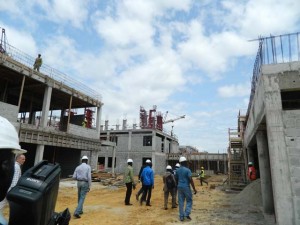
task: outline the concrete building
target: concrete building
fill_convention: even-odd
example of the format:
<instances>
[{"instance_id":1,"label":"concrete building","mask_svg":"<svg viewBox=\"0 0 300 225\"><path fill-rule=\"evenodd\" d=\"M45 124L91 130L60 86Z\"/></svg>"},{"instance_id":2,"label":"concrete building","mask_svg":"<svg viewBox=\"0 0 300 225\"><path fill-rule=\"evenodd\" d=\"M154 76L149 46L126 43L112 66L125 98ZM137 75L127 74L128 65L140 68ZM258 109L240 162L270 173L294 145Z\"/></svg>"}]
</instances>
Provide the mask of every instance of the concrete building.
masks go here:
<instances>
[{"instance_id":1,"label":"concrete building","mask_svg":"<svg viewBox=\"0 0 300 225\"><path fill-rule=\"evenodd\" d=\"M248 161L252 161L258 170L261 183L263 211L268 214L273 214L276 218L276 223L280 225L291 225L300 224L300 64L299 33L276 37L264 38L260 39L260 46L254 68L252 87L252 92L248 109L247 116L246 127L244 135L244 146Z\"/></svg>"},{"instance_id":2,"label":"concrete building","mask_svg":"<svg viewBox=\"0 0 300 225\"><path fill-rule=\"evenodd\" d=\"M6 46L6 51L1 51L0 56L0 115L6 118L13 123L19 133L20 143L21 147L28 150L24 169L29 168L44 159L54 163L60 163L62 170L62 177L66 177L72 173L80 161L82 155L87 154L90 159L90 163L93 168L97 168L97 155L102 145L114 143L104 142L99 141L100 133L101 109L103 104L100 95L89 88L70 78L58 71L45 65L42 65L40 72L32 70L34 59L11 46ZM87 118L87 122L83 127L82 122Z\"/></svg>"},{"instance_id":3,"label":"concrete building","mask_svg":"<svg viewBox=\"0 0 300 225\"><path fill-rule=\"evenodd\" d=\"M102 151L98 153L98 163L101 169L108 171L113 171L116 173L123 173L128 158L133 159L133 166L135 175L137 175L144 162L149 158L152 162L152 167L156 175L157 174L164 174L167 163L167 153L178 153L179 145L178 140L175 136L162 131L158 129L128 129L124 125L122 130L105 130L101 131L100 139L103 141L111 141L115 143L116 147L102 147ZM115 162L112 161L115 156Z\"/></svg>"}]
</instances>

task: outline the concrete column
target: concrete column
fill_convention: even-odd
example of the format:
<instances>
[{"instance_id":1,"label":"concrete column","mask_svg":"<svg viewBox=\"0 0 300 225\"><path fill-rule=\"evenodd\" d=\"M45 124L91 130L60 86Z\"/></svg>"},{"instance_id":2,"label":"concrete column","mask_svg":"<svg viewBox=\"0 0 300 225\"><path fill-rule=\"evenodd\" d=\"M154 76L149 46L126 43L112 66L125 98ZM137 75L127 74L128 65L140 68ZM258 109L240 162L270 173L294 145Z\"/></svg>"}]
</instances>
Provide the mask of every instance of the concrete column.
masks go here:
<instances>
[{"instance_id":1,"label":"concrete column","mask_svg":"<svg viewBox=\"0 0 300 225\"><path fill-rule=\"evenodd\" d=\"M48 86L45 89L43 102L42 113L41 124L40 122L41 127L47 127L47 126L49 111L50 104L52 91L52 87Z\"/></svg>"},{"instance_id":2,"label":"concrete column","mask_svg":"<svg viewBox=\"0 0 300 225\"><path fill-rule=\"evenodd\" d=\"M101 121L102 107L102 103L100 107L97 107L97 111L96 122L96 130L99 137L100 137L100 133L101 129L100 130L101 125Z\"/></svg>"},{"instance_id":3,"label":"concrete column","mask_svg":"<svg viewBox=\"0 0 300 225\"><path fill-rule=\"evenodd\" d=\"M47 127L48 117L50 104L52 91L52 87L48 86L45 89L43 103L42 112L42 116L41 120L40 125L42 128ZM38 163L43 160L44 146L45 145L42 145L38 144L36 150L35 160L34 164L36 165Z\"/></svg>"},{"instance_id":4,"label":"concrete column","mask_svg":"<svg viewBox=\"0 0 300 225\"><path fill-rule=\"evenodd\" d=\"M219 173L220 169L220 163L218 159L217 161L217 170Z\"/></svg>"},{"instance_id":5,"label":"concrete column","mask_svg":"<svg viewBox=\"0 0 300 225\"><path fill-rule=\"evenodd\" d=\"M129 137L128 138L128 152L130 152L132 147L132 132L130 132L132 131L128 132Z\"/></svg>"},{"instance_id":6,"label":"concrete column","mask_svg":"<svg viewBox=\"0 0 300 225\"><path fill-rule=\"evenodd\" d=\"M114 177L115 173L115 159L116 155L115 157L116 153L116 146L113 146L113 150L112 163L112 174Z\"/></svg>"},{"instance_id":7,"label":"concrete column","mask_svg":"<svg viewBox=\"0 0 300 225\"><path fill-rule=\"evenodd\" d=\"M107 170L108 166L108 157L105 157L104 169Z\"/></svg>"},{"instance_id":8,"label":"concrete column","mask_svg":"<svg viewBox=\"0 0 300 225\"><path fill-rule=\"evenodd\" d=\"M254 163L253 159L254 161L254 152L252 148L251 147L247 147L248 161L249 162L253 162Z\"/></svg>"},{"instance_id":9,"label":"concrete column","mask_svg":"<svg viewBox=\"0 0 300 225\"><path fill-rule=\"evenodd\" d=\"M296 224L295 221L296 208L294 206L291 179L290 180L291 175L288 152L286 144L286 137L285 128L282 115L281 91L279 85L279 81L278 76L266 75L263 74L262 77L265 87L264 99L268 140L270 163L271 167L272 183L276 221L280 225L292 225Z\"/></svg>"},{"instance_id":10,"label":"concrete column","mask_svg":"<svg viewBox=\"0 0 300 225\"><path fill-rule=\"evenodd\" d=\"M269 151L268 147L266 131L258 131L256 134L257 146L258 150L259 164L260 171L261 185L263 208L264 213L271 214L275 213L274 212L274 208L273 193L271 175L269 156Z\"/></svg>"},{"instance_id":11,"label":"concrete column","mask_svg":"<svg viewBox=\"0 0 300 225\"><path fill-rule=\"evenodd\" d=\"M34 165L35 165L42 161L43 160L44 146L45 145L42 145L38 144L36 150Z\"/></svg>"},{"instance_id":12,"label":"concrete column","mask_svg":"<svg viewBox=\"0 0 300 225\"><path fill-rule=\"evenodd\" d=\"M154 130L152 133L152 151L155 152L156 152L156 133Z\"/></svg>"},{"instance_id":13,"label":"concrete column","mask_svg":"<svg viewBox=\"0 0 300 225\"><path fill-rule=\"evenodd\" d=\"M165 136L164 141L164 153L169 153L170 153L170 149L169 148L169 152L166 152L167 146L167 138Z\"/></svg>"}]
</instances>

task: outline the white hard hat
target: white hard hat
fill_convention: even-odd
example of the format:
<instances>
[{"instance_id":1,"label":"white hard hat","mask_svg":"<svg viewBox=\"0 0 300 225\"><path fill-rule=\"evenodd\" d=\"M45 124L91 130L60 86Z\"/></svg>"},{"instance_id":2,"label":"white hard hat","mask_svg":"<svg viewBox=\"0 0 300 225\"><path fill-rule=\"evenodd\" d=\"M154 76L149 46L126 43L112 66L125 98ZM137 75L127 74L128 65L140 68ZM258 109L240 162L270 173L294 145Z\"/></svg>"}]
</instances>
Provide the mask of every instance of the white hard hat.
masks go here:
<instances>
[{"instance_id":1,"label":"white hard hat","mask_svg":"<svg viewBox=\"0 0 300 225\"><path fill-rule=\"evenodd\" d=\"M151 161L152 160L148 159L147 158L146 163L151 163Z\"/></svg>"},{"instance_id":2,"label":"white hard hat","mask_svg":"<svg viewBox=\"0 0 300 225\"><path fill-rule=\"evenodd\" d=\"M188 160L183 156L181 156L179 160L179 162L183 162Z\"/></svg>"},{"instance_id":3,"label":"white hard hat","mask_svg":"<svg viewBox=\"0 0 300 225\"><path fill-rule=\"evenodd\" d=\"M26 153L27 151L20 148L18 134L14 126L5 118L0 116L0 150L3 149L11 149L13 153L18 154Z\"/></svg>"},{"instance_id":4,"label":"white hard hat","mask_svg":"<svg viewBox=\"0 0 300 225\"><path fill-rule=\"evenodd\" d=\"M166 168L167 170L172 169L172 168L169 164Z\"/></svg>"},{"instance_id":5,"label":"white hard hat","mask_svg":"<svg viewBox=\"0 0 300 225\"><path fill-rule=\"evenodd\" d=\"M176 163L175 167L180 167L180 164L178 163Z\"/></svg>"},{"instance_id":6,"label":"white hard hat","mask_svg":"<svg viewBox=\"0 0 300 225\"><path fill-rule=\"evenodd\" d=\"M88 157L87 156L83 156L82 159L83 161L84 159L88 160Z\"/></svg>"},{"instance_id":7,"label":"white hard hat","mask_svg":"<svg viewBox=\"0 0 300 225\"><path fill-rule=\"evenodd\" d=\"M253 163L252 162L248 162L248 165L253 165Z\"/></svg>"},{"instance_id":8,"label":"white hard hat","mask_svg":"<svg viewBox=\"0 0 300 225\"><path fill-rule=\"evenodd\" d=\"M128 163L133 163L133 160L132 159L128 159L127 162Z\"/></svg>"}]
</instances>

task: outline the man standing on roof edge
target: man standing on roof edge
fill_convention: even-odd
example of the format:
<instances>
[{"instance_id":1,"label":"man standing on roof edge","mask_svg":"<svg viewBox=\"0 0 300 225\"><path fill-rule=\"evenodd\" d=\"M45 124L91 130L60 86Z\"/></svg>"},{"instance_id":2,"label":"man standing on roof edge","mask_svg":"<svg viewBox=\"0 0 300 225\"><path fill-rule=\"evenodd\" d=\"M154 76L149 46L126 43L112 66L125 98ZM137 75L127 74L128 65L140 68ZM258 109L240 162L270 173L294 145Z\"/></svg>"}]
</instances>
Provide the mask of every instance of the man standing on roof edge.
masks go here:
<instances>
[{"instance_id":1,"label":"man standing on roof edge","mask_svg":"<svg viewBox=\"0 0 300 225\"><path fill-rule=\"evenodd\" d=\"M133 205L130 202L131 195L132 193L132 189L135 189L136 186L134 180L133 171L132 164L133 166L133 161L132 159L128 159L127 162L127 168L125 169L124 178L124 182L126 185L126 190L125 201L125 205L129 206Z\"/></svg>"},{"instance_id":2,"label":"man standing on roof edge","mask_svg":"<svg viewBox=\"0 0 300 225\"><path fill-rule=\"evenodd\" d=\"M73 179L77 180L78 196L78 204L76 209L74 213L74 217L77 218L81 218L80 214L83 214L83 206L86 195L90 190L91 184L91 167L87 164L88 160L88 158L87 156L83 156L81 160L83 162L78 166L77 166L75 170L73 175Z\"/></svg>"},{"instance_id":3,"label":"man standing on roof edge","mask_svg":"<svg viewBox=\"0 0 300 225\"><path fill-rule=\"evenodd\" d=\"M181 166L177 169L175 177L177 182L178 195L179 211L179 217L180 221L184 221L184 219L191 220L190 214L192 209L193 200L191 199L193 198L192 193L190 186L191 185L196 195L197 191L195 188L194 182L193 182L191 170L187 167L187 161L185 157L180 157L179 161ZM184 203L186 200L186 206L184 210Z\"/></svg>"}]
</instances>

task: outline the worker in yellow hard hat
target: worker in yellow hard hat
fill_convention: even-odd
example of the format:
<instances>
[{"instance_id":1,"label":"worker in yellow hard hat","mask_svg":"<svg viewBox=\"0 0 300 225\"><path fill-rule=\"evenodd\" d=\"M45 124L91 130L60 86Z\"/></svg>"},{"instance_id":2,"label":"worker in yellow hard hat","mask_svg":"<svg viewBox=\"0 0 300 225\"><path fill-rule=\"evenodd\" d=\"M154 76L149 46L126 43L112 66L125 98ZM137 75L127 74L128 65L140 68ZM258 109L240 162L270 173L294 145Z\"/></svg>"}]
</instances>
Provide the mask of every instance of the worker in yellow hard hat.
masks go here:
<instances>
[{"instance_id":1,"label":"worker in yellow hard hat","mask_svg":"<svg viewBox=\"0 0 300 225\"><path fill-rule=\"evenodd\" d=\"M202 165L199 176L200 180L201 187L202 185L203 187L203 182L207 184L208 186L208 183L205 179L205 173L204 168Z\"/></svg>"}]
</instances>

